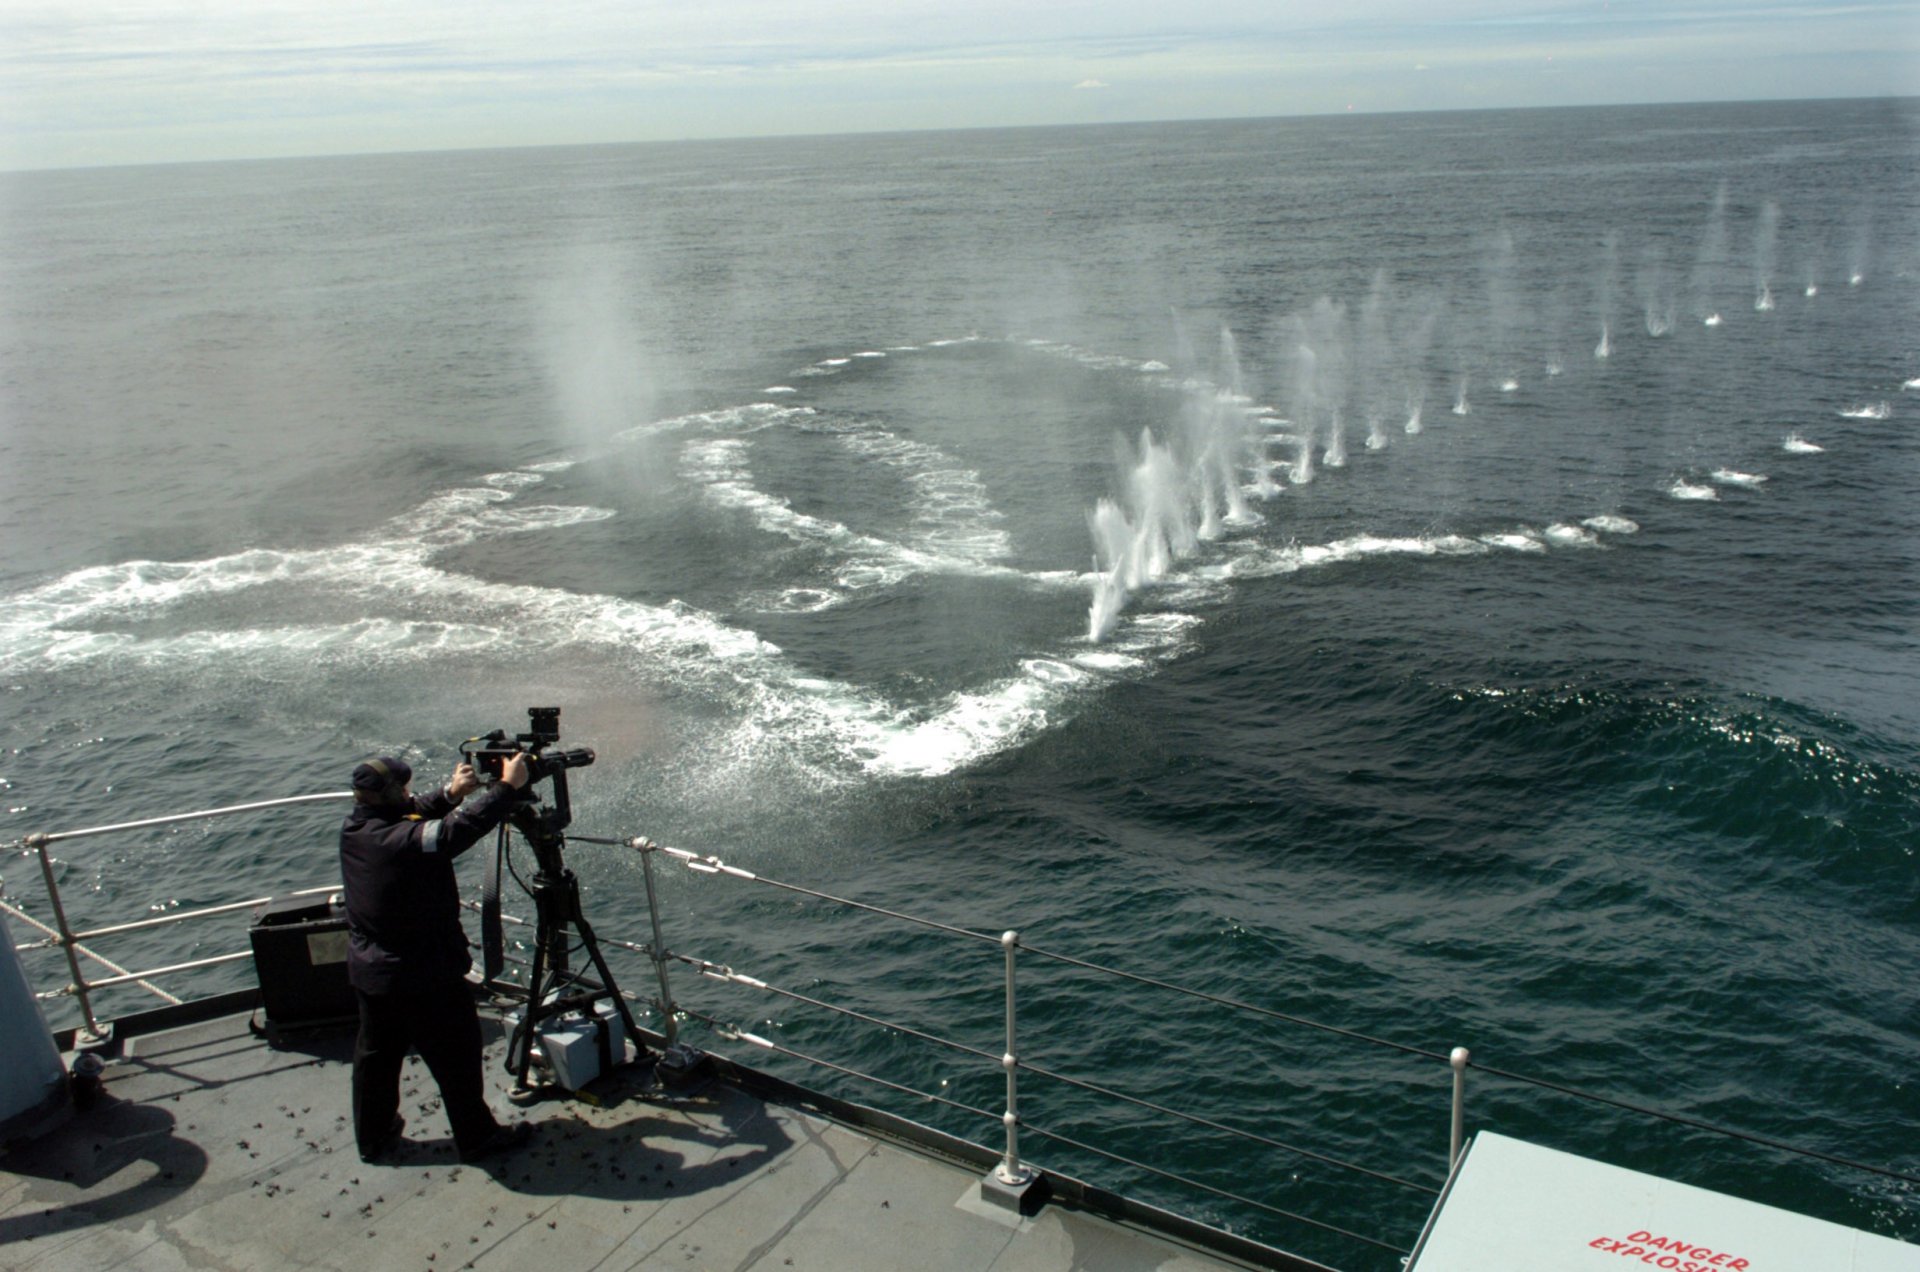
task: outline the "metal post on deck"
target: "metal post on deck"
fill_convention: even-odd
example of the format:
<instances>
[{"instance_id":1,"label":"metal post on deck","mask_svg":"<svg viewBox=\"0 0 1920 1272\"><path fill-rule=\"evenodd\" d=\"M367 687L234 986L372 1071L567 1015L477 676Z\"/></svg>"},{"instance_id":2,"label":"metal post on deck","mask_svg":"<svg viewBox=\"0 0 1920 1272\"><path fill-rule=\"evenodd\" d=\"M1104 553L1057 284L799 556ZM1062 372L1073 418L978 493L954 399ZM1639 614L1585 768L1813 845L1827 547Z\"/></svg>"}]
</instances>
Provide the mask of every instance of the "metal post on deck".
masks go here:
<instances>
[{"instance_id":1,"label":"metal post on deck","mask_svg":"<svg viewBox=\"0 0 1920 1272\"><path fill-rule=\"evenodd\" d=\"M37 834L28 836L26 843L37 851L55 922L59 943L68 962L75 995L79 1001L85 1023L83 1037L76 1039L77 1043L98 1043L107 1041L109 1036L97 1022L91 1004L88 986L76 952L76 941L65 914L47 845L50 841L47 835Z\"/></svg>"},{"instance_id":2,"label":"metal post on deck","mask_svg":"<svg viewBox=\"0 0 1920 1272\"><path fill-rule=\"evenodd\" d=\"M651 956L657 975L660 991L660 1003L664 1021L663 1031L666 1048L675 1047L678 1031L677 1014L669 983L666 966L666 952L661 925L652 861L657 846L643 836L631 840L631 846L640 851L651 922Z\"/></svg>"},{"instance_id":3,"label":"metal post on deck","mask_svg":"<svg viewBox=\"0 0 1920 1272\"><path fill-rule=\"evenodd\" d=\"M1006 1145L1002 1161L982 1180L981 1191L985 1200L1027 1214L1038 1201L1040 1193L1032 1187L1038 1179L1037 1173L1021 1163L1018 1148L1018 1121L1015 967L1019 933L1008 929L1001 938L1005 961L1005 1023L1006 1045L1001 1063L1006 1075L1006 1109L1003 1115Z\"/></svg>"},{"instance_id":4,"label":"metal post on deck","mask_svg":"<svg viewBox=\"0 0 1920 1272\"><path fill-rule=\"evenodd\" d=\"M1456 1165L1461 1154L1464 1128L1464 1093L1465 1073L1470 1060L1470 1051L1464 1047L1454 1047L1448 1061L1453 1072L1450 1146L1448 1158L1449 1172Z\"/></svg>"}]
</instances>

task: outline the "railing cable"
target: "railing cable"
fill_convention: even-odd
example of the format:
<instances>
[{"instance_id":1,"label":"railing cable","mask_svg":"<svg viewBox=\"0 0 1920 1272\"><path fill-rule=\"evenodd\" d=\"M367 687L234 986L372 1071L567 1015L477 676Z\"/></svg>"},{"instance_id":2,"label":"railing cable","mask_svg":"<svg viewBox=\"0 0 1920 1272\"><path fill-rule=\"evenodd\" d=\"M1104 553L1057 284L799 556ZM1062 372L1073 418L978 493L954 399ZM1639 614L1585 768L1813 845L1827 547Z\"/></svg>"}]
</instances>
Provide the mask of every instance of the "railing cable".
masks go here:
<instances>
[{"instance_id":1,"label":"railing cable","mask_svg":"<svg viewBox=\"0 0 1920 1272\"><path fill-rule=\"evenodd\" d=\"M36 847L61 841L239 813L319 801L335 801L352 798L352 791L342 791L281 798L88 828L57 832L37 832L10 843L6 847Z\"/></svg>"},{"instance_id":2,"label":"railing cable","mask_svg":"<svg viewBox=\"0 0 1920 1272\"><path fill-rule=\"evenodd\" d=\"M698 1011L682 1007L683 1014L704 1023L723 1039L743 1042L931 1103L939 1104L997 1123L1002 1115L938 1095L900 1084L792 1049L755 1034L737 1028Z\"/></svg>"},{"instance_id":3,"label":"railing cable","mask_svg":"<svg viewBox=\"0 0 1920 1272\"><path fill-rule=\"evenodd\" d=\"M1001 1058L996 1054L903 1025L782 988L735 971L730 967L694 957L671 952L666 956L693 967L700 974L709 978L761 990L925 1042L961 1052L998 1064Z\"/></svg>"},{"instance_id":4,"label":"railing cable","mask_svg":"<svg viewBox=\"0 0 1920 1272\"><path fill-rule=\"evenodd\" d=\"M1074 967L1411 1056L1450 1064L1449 1053L1402 1043L1144 975L1088 961L1021 942L1022 950ZM1544 1088L1577 1098L1736 1139L1781 1152L1920 1185L1920 1176L1799 1147L1754 1134L1513 1072L1473 1063L1468 1066L1492 1076ZM777 880L729 865L717 857L657 845L659 849L700 873L723 874L979 941L997 943L998 938L985 933L928 920ZM632 841L591 839L585 841L625 846ZM1418 1184L1410 1186L1433 1191Z\"/></svg>"},{"instance_id":5,"label":"railing cable","mask_svg":"<svg viewBox=\"0 0 1920 1272\"><path fill-rule=\"evenodd\" d=\"M727 864L716 856L700 854L655 844L653 848L679 860L689 869L698 873L721 874L757 883L973 940L999 946L999 934L989 934L931 920L770 878ZM571 836L584 842L626 846L634 841Z\"/></svg>"},{"instance_id":6,"label":"railing cable","mask_svg":"<svg viewBox=\"0 0 1920 1272\"><path fill-rule=\"evenodd\" d=\"M1097 1095L1363 1175L1408 1189L1438 1196L1438 1187L1404 1179L1295 1145L1146 1100L1101 1085L1077 1079L1023 1060L1018 1062L1021 1069ZM1001 1059L991 1052L802 994L735 971L732 967L673 952L668 956L689 966L705 977L769 992L783 998L866 1023L876 1027L996 1063Z\"/></svg>"},{"instance_id":7,"label":"railing cable","mask_svg":"<svg viewBox=\"0 0 1920 1272\"><path fill-rule=\"evenodd\" d=\"M1376 1037L1356 1031L1315 1021L1231 998L1091 962L1029 945L1023 944L1022 948L1027 952L1083 969L1100 973L1273 1019L1422 1058L1447 1062L1447 1054Z\"/></svg>"},{"instance_id":8,"label":"railing cable","mask_svg":"<svg viewBox=\"0 0 1920 1272\"><path fill-rule=\"evenodd\" d=\"M1404 1179L1291 1144L1142 1099L1096 1084L1073 1078L1021 1060L1022 1069L1113 1100L1143 1108L1171 1117L1354 1172L1401 1187L1437 1196L1441 1190L1437 1187Z\"/></svg>"},{"instance_id":9,"label":"railing cable","mask_svg":"<svg viewBox=\"0 0 1920 1272\"><path fill-rule=\"evenodd\" d=\"M1198 1190L1384 1250L1404 1255L1405 1248L1225 1190L1103 1150L1059 1133L1023 1122L1025 1129L1071 1147ZM729 1025L695 1010L682 1008L686 1015L705 1024L724 1040L741 1041L837 1073L931 1103L941 1105L997 1122L1001 1115L809 1055Z\"/></svg>"},{"instance_id":10,"label":"railing cable","mask_svg":"<svg viewBox=\"0 0 1920 1272\"><path fill-rule=\"evenodd\" d=\"M55 948L60 944L60 932L0 898L0 910L34 928L49 939L45 941L16 944L16 951L24 951ZM134 975L124 967L76 941L73 947L76 951L120 977ZM180 1005L184 1000L143 979L136 979L133 983L171 1005ZM43 999L65 996L73 991L71 986L65 990L39 993L35 996Z\"/></svg>"},{"instance_id":11,"label":"railing cable","mask_svg":"<svg viewBox=\"0 0 1920 1272\"><path fill-rule=\"evenodd\" d=\"M1404 1256L1408 1252L1405 1248L1278 1207L1109 1152L1039 1126L1023 1123L1025 1129L1060 1143L1199 1190L1363 1243Z\"/></svg>"}]
</instances>

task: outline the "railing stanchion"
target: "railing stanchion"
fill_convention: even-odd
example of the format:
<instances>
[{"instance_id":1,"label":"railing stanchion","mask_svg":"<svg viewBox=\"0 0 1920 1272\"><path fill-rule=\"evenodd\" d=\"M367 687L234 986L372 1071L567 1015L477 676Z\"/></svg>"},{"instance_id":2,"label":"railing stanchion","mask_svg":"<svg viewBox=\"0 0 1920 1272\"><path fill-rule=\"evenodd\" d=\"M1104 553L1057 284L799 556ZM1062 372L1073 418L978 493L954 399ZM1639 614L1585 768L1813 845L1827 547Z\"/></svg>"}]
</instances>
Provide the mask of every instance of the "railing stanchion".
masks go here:
<instances>
[{"instance_id":1,"label":"railing stanchion","mask_svg":"<svg viewBox=\"0 0 1920 1272\"><path fill-rule=\"evenodd\" d=\"M677 1012L671 991L666 968L666 949L662 933L652 860L653 853L658 849L650 840L640 837L630 842L640 852L651 923L651 957L658 978L664 1022L663 1031L666 1046L670 1048L676 1044L678 1029Z\"/></svg>"},{"instance_id":2,"label":"railing stanchion","mask_svg":"<svg viewBox=\"0 0 1920 1272\"><path fill-rule=\"evenodd\" d=\"M84 1042L104 1042L107 1037L95 1018L90 999L89 988L75 949L76 942L65 913L48 849L48 836L32 835L27 841L37 852L55 921L59 944L68 962L75 995L79 1001L85 1023Z\"/></svg>"},{"instance_id":3,"label":"railing stanchion","mask_svg":"<svg viewBox=\"0 0 1920 1272\"><path fill-rule=\"evenodd\" d=\"M1018 1104L1015 970L1019 933L1009 929L1000 937L1005 959L1005 1022L1006 1048L1001 1062L1006 1074L1006 1108L1002 1118L1005 1131L1005 1149L1003 1159L990 1175L990 1183L996 1186L992 1191L1007 1199L1014 1208L1023 1208L1023 1194L1038 1176L1020 1162L1018 1142Z\"/></svg>"},{"instance_id":4,"label":"railing stanchion","mask_svg":"<svg viewBox=\"0 0 1920 1272\"><path fill-rule=\"evenodd\" d=\"M1465 1073L1470 1060L1470 1051L1464 1047L1454 1047L1451 1052L1449 1062L1453 1073L1450 1145L1448 1157L1448 1170L1452 1170L1461 1154L1464 1128L1464 1095Z\"/></svg>"}]
</instances>

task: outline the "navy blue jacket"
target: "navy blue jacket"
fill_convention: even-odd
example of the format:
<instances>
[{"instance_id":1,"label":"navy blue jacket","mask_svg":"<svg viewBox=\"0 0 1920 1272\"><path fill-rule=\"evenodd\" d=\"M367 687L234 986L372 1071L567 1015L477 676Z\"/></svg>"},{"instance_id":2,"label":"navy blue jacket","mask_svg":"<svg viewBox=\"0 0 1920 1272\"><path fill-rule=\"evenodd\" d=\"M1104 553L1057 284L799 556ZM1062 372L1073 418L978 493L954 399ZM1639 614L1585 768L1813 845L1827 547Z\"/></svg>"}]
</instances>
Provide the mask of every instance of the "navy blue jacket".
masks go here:
<instances>
[{"instance_id":1,"label":"navy blue jacket","mask_svg":"<svg viewBox=\"0 0 1920 1272\"><path fill-rule=\"evenodd\" d=\"M355 989L367 993L418 992L447 986L465 976L472 963L461 914L454 860L502 822L515 803L516 791L497 782L477 798L457 807L442 789L397 805L354 805L342 826L340 854L349 932L348 978Z\"/></svg>"}]
</instances>

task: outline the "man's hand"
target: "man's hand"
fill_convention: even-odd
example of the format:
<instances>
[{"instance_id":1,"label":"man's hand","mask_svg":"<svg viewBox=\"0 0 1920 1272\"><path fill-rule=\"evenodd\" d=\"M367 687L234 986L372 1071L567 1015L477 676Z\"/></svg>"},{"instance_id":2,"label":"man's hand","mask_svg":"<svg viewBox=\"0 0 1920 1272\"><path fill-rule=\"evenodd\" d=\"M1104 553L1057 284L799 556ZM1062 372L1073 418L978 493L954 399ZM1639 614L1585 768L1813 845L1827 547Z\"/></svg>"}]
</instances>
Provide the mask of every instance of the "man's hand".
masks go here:
<instances>
[{"instance_id":1,"label":"man's hand","mask_svg":"<svg viewBox=\"0 0 1920 1272\"><path fill-rule=\"evenodd\" d=\"M527 784L529 774L526 754L518 751L504 762L502 770L502 779L509 785L517 789L522 788Z\"/></svg>"},{"instance_id":2,"label":"man's hand","mask_svg":"<svg viewBox=\"0 0 1920 1272\"><path fill-rule=\"evenodd\" d=\"M446 789L449 796L456 801L462 800L466 795L479 788L481 784L478 776L470 764L462 762L456 768Z\"/></svg>"}]
</instances>

